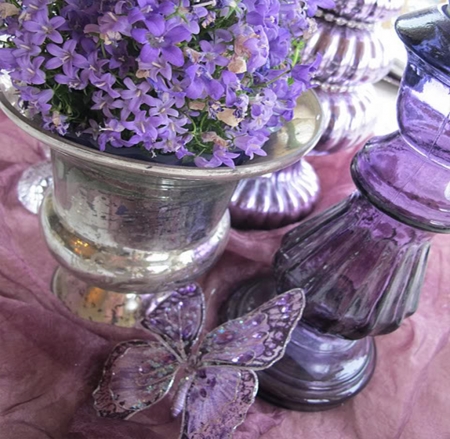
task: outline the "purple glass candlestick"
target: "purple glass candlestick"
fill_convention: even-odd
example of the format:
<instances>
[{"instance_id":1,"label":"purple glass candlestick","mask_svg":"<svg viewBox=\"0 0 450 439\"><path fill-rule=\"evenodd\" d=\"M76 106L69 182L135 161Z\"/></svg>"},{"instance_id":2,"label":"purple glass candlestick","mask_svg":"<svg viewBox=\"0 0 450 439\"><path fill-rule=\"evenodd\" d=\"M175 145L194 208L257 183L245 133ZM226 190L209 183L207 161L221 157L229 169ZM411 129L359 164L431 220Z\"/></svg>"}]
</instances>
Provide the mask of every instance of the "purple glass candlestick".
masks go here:
<instances>
[{"instance_id":1,"label":"purple glass candlestick","mask_svg":"<svg viewBox=\"0 0 450 439\"><path fill-rule=\"evenodd\" d=\"M425 271L430 239L432 235L428 232L409 226L384 213L357 192L343 202L310 220L285 235L280 249L273 261L278 291L285 291L295 285L305 289L307 300L303 321L321 332L351 339L388 333L398 328L404 318L415 312Z\"/></svg>"},{"instance_id":2,"label":"purple glass candlestick","mask_svg":"<svg viewBox=\"0 0 450 439\"><path fill-rule=\"evenodd\" d=\"M292 410L309 411L321 410L334 408L363 389L370 379L374 371L376 356L375 344L371 336L361 340L348 340L323 334L300 321L292 336L292 341L288 344L284 357L273 367L258 373L260 385L259 395L272 403ZM276 293L276 282L272 276L254 278L238 288L230 298L222 318L226 321L245 314L271 299Z\"/></svg>"},{"instance_id":3,"label":"purple glass candlestick","mask_svg":"<svg viewBox=\"0 0 450 439\"><path fill-rule=\"evenodd\" d=\"M373 138L353 159L352 176L359 190L344 201L287 233L274 260L274 268L277 293L292 288L302 288L307 296L303 322L294 334L285 359L267 372L261 383L265 396L283 406L303 410L318 410L332 407L359 391L367 383L374 365L373 348L353 352L348 348L353 341L356 346L370 345L373 336L391 332L416 310L426 267L430 241L434 233L450 233L450 25L449 6L441 6L406 15L398 20L396 27L400 37L407 47L409 58L398 99L398 113L399 131L386 136ZM256 284L250 284L236 296L230 310L235 312L258 301L269 282L264 280ZM354 376L331 372L337 369L343 371L352 357L354 361ZM319 371L331 371L320 375Z\"/></svg>"}]
</instances>

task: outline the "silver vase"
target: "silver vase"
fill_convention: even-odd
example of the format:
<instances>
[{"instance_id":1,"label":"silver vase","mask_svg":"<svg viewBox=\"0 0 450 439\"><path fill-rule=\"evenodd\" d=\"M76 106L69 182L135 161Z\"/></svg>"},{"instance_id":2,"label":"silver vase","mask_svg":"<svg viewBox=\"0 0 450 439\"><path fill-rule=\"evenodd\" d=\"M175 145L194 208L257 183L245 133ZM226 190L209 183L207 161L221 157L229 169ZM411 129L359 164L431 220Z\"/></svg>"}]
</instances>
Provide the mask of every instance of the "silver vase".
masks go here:
<instances>
[{"instance_id":1,"label":"silver vase","mask_svg":"<svg viewBox=\"0 0 450 439\"><path fill-rule=\"evenodd\" d=\"M320 106L315 95L309 92L304 94L301 103L315 114L314 118L297 118L272 136L266 146L267 156L258 158L235 168L204 169L165 165L117 157L91 149L44 131L18 111L5 94L0 95L0 106L13 121L32 136L50 146L55 186L45 196L40 215L43 233L50 250L60 265L53 278L53 291L75 314L90 320L123 326L134 326L155 298L153 293L166 290L176 284L197 278L212 266L225 249L230 227L228 204L239 180L275 171L298 161L317 141L320 134L321 118Z\"/></svg>"}]
</instances>

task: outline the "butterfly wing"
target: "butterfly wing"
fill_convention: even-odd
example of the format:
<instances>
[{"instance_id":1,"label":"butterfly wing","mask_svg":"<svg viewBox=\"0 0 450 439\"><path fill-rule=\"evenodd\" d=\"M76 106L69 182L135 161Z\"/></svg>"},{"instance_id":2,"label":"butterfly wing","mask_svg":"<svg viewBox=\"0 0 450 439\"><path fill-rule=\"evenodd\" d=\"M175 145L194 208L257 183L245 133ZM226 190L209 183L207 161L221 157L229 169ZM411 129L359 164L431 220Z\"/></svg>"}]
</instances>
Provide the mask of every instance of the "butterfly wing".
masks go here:
<instances>
[{"instance_id":1,"label":"butterfly wing","mask_svg":"<svg viewBox=\"0 0 450 439\"><path fill-rule=\"evenodd\" d=\"M196 284L190 284L171 292L161 303L148 313L142 322L143 326L156 334L178 354L184 357L184 352L188 352L197 339L199 333L203 325L205 309L204 296L200 287Z\"/></svg>"},{"instance_id":2,"label":"butterfly wing","mask_svg":"<svg viewBox=\"0 0 450 439\"><path fill-rule=\"evenodd\" d=\"M222 365L235 366L259 370L267 368L280 359L284 354L285 348L290 339L291 334L298 322L303 312L305 301L304 292L300 289L293 289L272 299L244 316L227 322L210 332L205 338L201 346L200 353L203 365L207 366L216 365Z\"/></svg>"},{"instance_id":3,"label":"butterfly wing","mask_svg":"<svg viewBox=\"0 0 450 439\"><path fill-rule=\"evenodd\" d=\"M198 370L191 386L187 392L182 424L181 439L226 439L230 438L235 428L243 422L250 407L253 403L257 392L257 377L253 371L234 368L220 367L205 367Z\"/></svg>"},{"instance_id":4,"label":"butterfly wing","mask_svg":"<svg viewBox=\"0 0 450 439\"><path fill-rule=\"evenodd\" d=\"M98 387L94 393L95 407L100 416L125 419L142 410L154 404L164 397L172 385L176 373L179 367L178 360L161 342L131 341L122 343L116 346L105 365L103 376Z\"/></svg>"}]
</instances>

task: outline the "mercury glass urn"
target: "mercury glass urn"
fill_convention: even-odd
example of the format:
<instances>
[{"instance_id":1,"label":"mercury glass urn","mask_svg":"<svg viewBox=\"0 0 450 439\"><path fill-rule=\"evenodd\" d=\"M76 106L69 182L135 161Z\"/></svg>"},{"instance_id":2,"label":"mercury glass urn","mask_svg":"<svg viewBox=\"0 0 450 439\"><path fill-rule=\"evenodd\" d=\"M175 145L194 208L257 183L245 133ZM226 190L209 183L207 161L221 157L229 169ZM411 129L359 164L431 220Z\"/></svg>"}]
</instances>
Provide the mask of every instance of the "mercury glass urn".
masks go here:
<instances>
[{"instance_id":1,"label":"mercury glass urn","mask_svg":"<svg viewBox=\"0 0 450 439\"><path fill-rule=\"evenodd\" d=\"M235 168L204 169L193 167L171 166L119 157L92 149L42 130L18 111L4 93L0 97L1 109L21 128L50 147L55 187L45 195L40 215L43 233L50 250L60 265L53 277L53 292L76 314L87 319L124 326L134 326L148 305L153 293L197 278L212 266L225 249L230 226L228 205L238 180L278 170L295 162L315 144L320 136L321 116L320 104L313 92L305 92L299 102L313 118L297 118L272 135L265 148L267 155L240 165Z\"/></svg>"},{"instance_id":2,"label":"mercury glass urn","mask_svg":"<svg viewBox=\"0 0 450 439\"><path fill-rule=\"evenodd\" d=\"M228 317L239 314L259 303L262 297L294 288L304 288L306 296L306 306L303 319L295 331L284 359L261 375L263 395L282 406L299 410L321 410L335 407L361 390L368 383L375 366L375 348L373 336L390 333L399 327L403 320L416 312L426 268L431 239L435 233L450 233L450 6L444 5L405 15L396 22L396 29L408 52L408 62L397 101L399 131L386 136L372 138L355 157L352 164L352 176L358 190L346 200L295 228L285 235L273 263L273 278L257 283L251 281L235 293L228 308Z\"/></svg>"},{"instance_id":3,"label":"mercury glass urn","mask_svg":"<svg viewBox=\"0 0 450 439\"><path fill-rule=\"evenodd\" d=\"M362 146L373 133L373 127L377 117L376 96L373 84L380 80L388 73L391 63L391 53L387 50L389 32L380 23L399 13L404 0L353 0L349 2L345 0L337 0L334 10L325 10L319 9L316 15L316 28L305 41L305 46L302 56L302 63L312 63L320 55L322 59L314 78L317 93L324 112L324 130L320 140L310 153L312 155L325 155L338 152L344 149ZM306 162L267 176L240 181L230 206L233 227L244 229L273 229L297 222L311 213L320 195L320 186L318 177L313 168Z\"/></svg>"}]
</instances>

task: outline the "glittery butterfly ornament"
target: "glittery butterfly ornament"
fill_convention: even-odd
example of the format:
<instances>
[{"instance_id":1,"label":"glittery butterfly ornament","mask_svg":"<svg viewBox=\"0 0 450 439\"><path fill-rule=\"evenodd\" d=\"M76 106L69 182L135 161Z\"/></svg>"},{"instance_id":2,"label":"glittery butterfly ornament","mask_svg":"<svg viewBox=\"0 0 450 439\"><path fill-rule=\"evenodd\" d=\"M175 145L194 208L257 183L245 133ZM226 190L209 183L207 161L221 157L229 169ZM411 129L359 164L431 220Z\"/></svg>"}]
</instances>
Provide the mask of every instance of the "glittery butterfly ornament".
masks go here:
<instances>
[{"instance_id":1,"label":"glittery butterfly ornament","mask_svg":"<svg viewBox=\"0 0 450 439\"><path fill-rule=\"evenodd\" d=\"M198 284L191 284L175 291L152 310L142 322L143 326L151 331L159 341L129 341L117 345L106 363L102 379L94 395L96 411L102 416L126 419L161 400L171 388L178 373L179 384L172 406L172 414L176 416L182 413L181 439L225 439L231 437L236 427L244 421L248 410L253 403L257 392L258 380L255 371L268 368L282 357L293 330L300 319L304 306L304 296L301 290L295 289L275 297L243 317L229 321L210 332L198 342L203 327L205 312L204 296Z\"/></svg>"}]
</instances>

